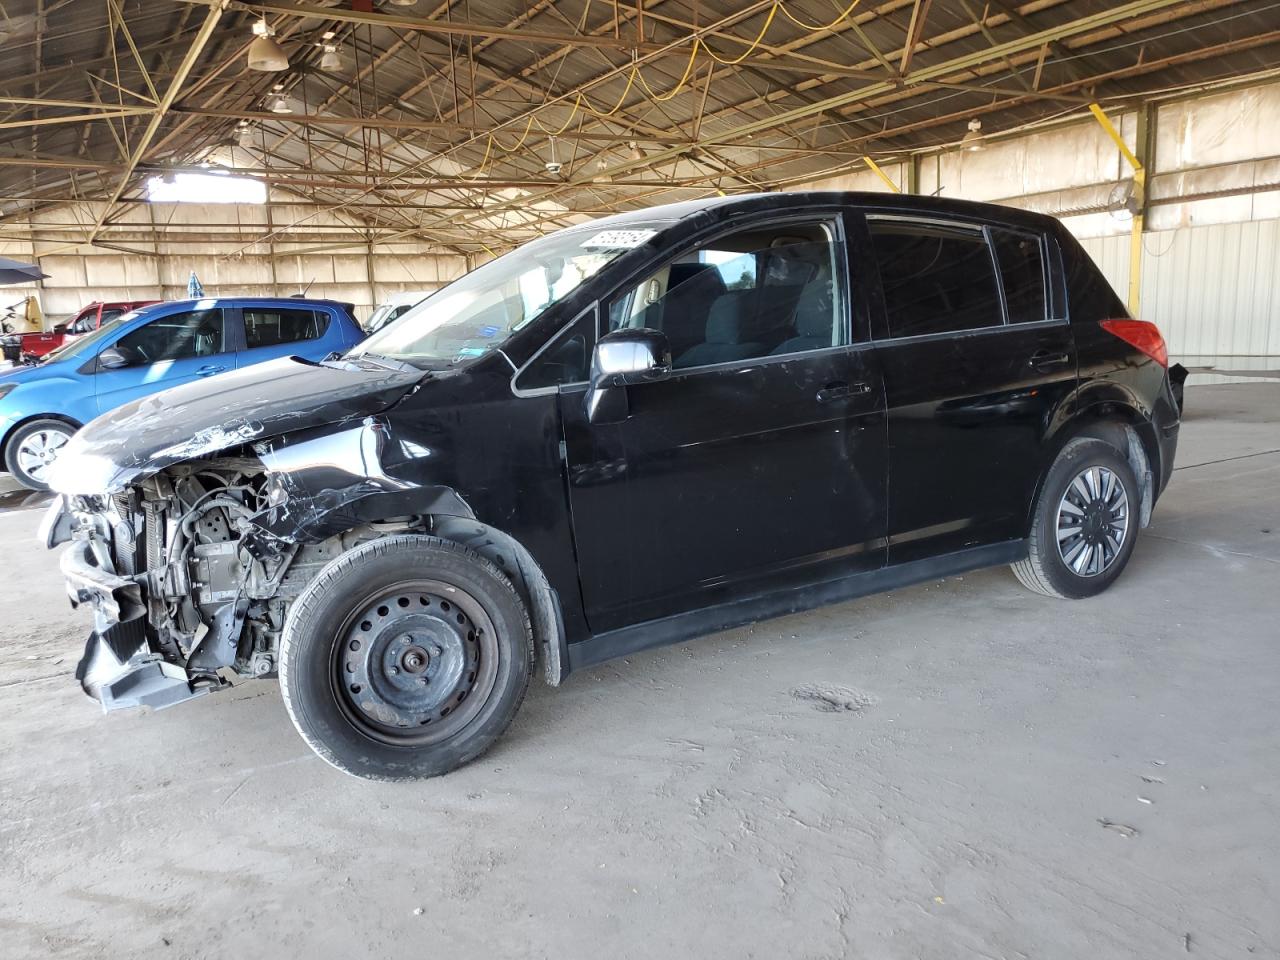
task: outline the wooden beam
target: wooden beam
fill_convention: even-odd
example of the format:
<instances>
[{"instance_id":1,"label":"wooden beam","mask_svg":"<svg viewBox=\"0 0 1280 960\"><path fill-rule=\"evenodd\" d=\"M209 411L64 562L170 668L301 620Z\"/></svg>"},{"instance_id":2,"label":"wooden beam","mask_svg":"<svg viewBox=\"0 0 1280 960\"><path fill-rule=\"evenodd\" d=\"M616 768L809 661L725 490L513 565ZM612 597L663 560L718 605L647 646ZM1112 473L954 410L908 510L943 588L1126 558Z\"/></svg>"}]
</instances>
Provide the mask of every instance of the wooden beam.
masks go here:
<instances>
[{"instance_id":1,"label":"wooden beam","mask_svg":"<svg viewBox=\"0 0 1280 960\"><path fill-rule=\"evenodd\" d=\"M912 12L898 72L900 76L904 78L908 75L913 54L921 39L925 23L931 4L931 0L916 0Z\"/></svg>"}]
</instances>

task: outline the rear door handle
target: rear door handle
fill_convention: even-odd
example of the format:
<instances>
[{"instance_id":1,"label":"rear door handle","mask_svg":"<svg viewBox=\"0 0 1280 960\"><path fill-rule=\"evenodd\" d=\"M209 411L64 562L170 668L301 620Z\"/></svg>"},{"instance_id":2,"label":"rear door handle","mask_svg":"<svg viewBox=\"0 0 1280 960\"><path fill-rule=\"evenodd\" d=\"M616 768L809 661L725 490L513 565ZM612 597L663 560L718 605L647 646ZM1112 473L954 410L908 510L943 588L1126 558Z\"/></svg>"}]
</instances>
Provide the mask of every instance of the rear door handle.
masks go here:
<instances>
[{"instance_id":1,"label":"rear door handle","mask_svg":"<svg viewBox=\"0 0 1280 960\"><path fill-rule=\"evenodd\" d=\"M208 365L198 368L197 375L203 377L208 377L224 371L228 368L224 366L218 365Z\"/></svg>"},{"instance_id":2,"label":"rear door handle","mask_svg":"<svg viewBox=\"0 0 1280 960\"><path fill-rule=\"evenodd\" d=\"M858 395L863 395L870 392L870 386L863 382L856 382L852 384L841 382L829 383L817 391L816 398L819 403L825 403Z\"/></svg>"},{"instance_id":3,"label":"rear door handle","mask_svg":"<svg viewBox=\"0 0 1280 960\"><path fill-rule=\"evenodd\" d=\"M1070 363L1070 355L1064 352L1040 351L1032 355L1028 362L1030 366L1039 369L1057 366L1064 366Z\"/></svg>"}]
</instances>

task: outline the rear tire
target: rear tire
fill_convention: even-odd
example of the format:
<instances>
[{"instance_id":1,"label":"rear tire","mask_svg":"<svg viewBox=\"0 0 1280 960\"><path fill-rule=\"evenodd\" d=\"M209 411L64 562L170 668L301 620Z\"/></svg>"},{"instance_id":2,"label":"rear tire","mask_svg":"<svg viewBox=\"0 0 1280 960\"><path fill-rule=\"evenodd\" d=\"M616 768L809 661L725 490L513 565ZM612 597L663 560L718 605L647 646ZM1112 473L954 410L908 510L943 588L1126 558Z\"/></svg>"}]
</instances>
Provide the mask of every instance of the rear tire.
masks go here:
<instances>
[{"instance_id":1,"label":"rear tire","mask_svg":"<svg viewBox=\"0 0 1280 960\"><path fill-rule=\"evenodd\" d=\"M1123 454L1107 441L1083 436L1069 441L1050 469L1036 503L1028 544L1028 557L1011 565L1019 581L1035 593L1065 599L1079 599L1100 594L1120 575L1133 551L1139 529L1140 491L1133 471Z\"/></svg>"},{"instance_id":2,"label":"rear tire","mask_svg":"<svg viewBox=\"0 0 1280 960\"><path fill-rule=\"evenodd\" d=\"M70 438L77 429L66 421L50 418L28 421L13 432L5 449L5 461L7 469L20 484L31 490L44 491L49 489L46 477L48 467L56 457L56 453Z\"/></svg>"},{"instance_id":3,"label":"rear tire","mask_svg":"<svg viewBox=\"0 0 1280 960\"><path fill-rule=\"evenodd\" d=\"M442 775L482 754L510 724L525 697L534 662L533 640L527 611L509 580L494 565L463 545L428 535L398 535L364 543L330 562L300 596L291 609L281 638L279 677L287 709L300 734L322 759L344 772L371 780L410 780Z\"/></svg>"}]
</instances>

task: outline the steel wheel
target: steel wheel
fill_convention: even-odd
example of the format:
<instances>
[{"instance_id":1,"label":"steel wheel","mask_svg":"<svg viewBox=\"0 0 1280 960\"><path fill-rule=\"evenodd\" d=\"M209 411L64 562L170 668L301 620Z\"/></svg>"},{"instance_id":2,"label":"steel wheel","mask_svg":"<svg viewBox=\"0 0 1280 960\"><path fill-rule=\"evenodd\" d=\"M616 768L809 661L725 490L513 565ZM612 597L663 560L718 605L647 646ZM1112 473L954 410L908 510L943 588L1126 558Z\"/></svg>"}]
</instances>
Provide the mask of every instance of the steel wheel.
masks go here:
<instances>
[{"instance_id":1,"label":"steel wheel","mask_svg":"<svg viewBox=\"0 0 1280 960\"><path fill-rule=\"evenodd\" d=\"M1055 524L1058 552L1064 564L1079 577L1095 577L1108 570L1120 555L1129 532L1130 520L1127 492L1123 481L1116 472L1105 466L1092 465L1079 472L1068 485L1058 505Z\"/></svg>"},{"instance_id":2,"label":"steel wheel","mask_svg":"<svg viewBox=\"0 0 1280 960\"><path fill-rule=\"evenodd\" d=\"M347 719L364 735L383 743L407 746L422 746L450 738L468 725L483 706L496 680L498 653L496 630L481 604L455 586L432 580L402 582L365 600L339 631L332 658L334 691Z\"/></svg>"}]
</instances>

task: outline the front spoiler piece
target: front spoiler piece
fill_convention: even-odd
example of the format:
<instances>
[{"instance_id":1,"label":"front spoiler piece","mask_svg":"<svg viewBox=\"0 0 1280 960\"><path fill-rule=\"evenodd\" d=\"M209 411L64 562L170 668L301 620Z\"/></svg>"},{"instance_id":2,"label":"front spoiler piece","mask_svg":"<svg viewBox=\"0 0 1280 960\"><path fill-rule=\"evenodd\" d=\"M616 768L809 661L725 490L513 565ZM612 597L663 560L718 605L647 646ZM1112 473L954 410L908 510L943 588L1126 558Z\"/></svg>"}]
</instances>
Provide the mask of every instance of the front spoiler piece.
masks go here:
<instances>
[{"instance_id":1,"label":"front spoiler piece","mask_svg":"<svg viewBox=\"0 0 1280 960\"><path fill-rule=\"evenodd\" d=\"M163 661L159 654L139 653L122 662L116 655L110 643L96 631L89 636L84 655L77 667L76 676L87 694L100 702L104 712L133 707L147 706L158 710L201 696L216 688L211 685L192 686L183 667Z\"/></svg>"},{"instance_id":2,"label":"front spoiler piece","mask_svg":"<svg viewBox=\"0 0 1280 960\"><path fill-rule=\"evenodd\" d=\"M86 644L85 652L77 667L76 676L87 694L100 702L104 711L140 706L161 709L202 695L215 688L211 684L192 685L184 668L166 661L149 647L146 632L146 611L139 583L122 578L91 562L92 549L86 541L76 540L60 556L60 568L67 582L68 591L73 607L86 602L93 607L95 627Z\"/></svg>"}]
</instances>

